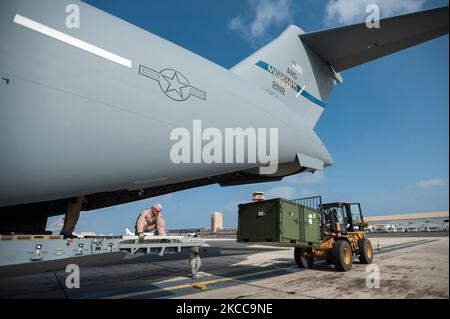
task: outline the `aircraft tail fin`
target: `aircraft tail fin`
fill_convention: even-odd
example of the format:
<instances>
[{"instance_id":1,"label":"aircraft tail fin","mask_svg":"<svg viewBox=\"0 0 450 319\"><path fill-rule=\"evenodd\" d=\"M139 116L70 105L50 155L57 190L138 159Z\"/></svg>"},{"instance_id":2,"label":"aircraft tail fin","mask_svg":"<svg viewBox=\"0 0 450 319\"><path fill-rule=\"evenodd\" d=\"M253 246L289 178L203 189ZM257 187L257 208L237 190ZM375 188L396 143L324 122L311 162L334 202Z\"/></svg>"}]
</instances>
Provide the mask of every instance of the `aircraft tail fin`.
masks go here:
<instances>
[{"instance_id":1,"label":"aircraft tail fin","mask_svg":"<svg viewBox=\"0 0 450 319\"><path fill-rule=\"evenodd\" d=\"M231 71L261 87L268 93L293 109L304 121L303 125L315 126L326 106L326 101L336 85L344 81L339 72L449 33L449 7L444 7L379 20L380 28L368 28L365 23L358 24L315 32L306 33L298 27L291 25L277 38L232 68Z\"/></svg>"},{"instance_id":2,"label":"aircraft tail fin","mask_svg":"<svg viewBox=\"0 0 450 319\"><path fill-rule=\"evenodd\" d=\"M338 84L342 82L342 78L326 63L310 49L302 43L298 35L305 34L299 27L291 25L277 38L232 68L231 71L261 87L269 94L294 110L304 121L304 125L308 125L313 128L319 119L326 105L326 101L333 88Z\"/></svg>"},{"instance_id":3,"label":"aircraft tail fin","mask_svg":"<svg viewBox=\"0 0 450 319\"><path fill-rule=\"evenodd\" d=\"M136 235L127 228L125 228L125 232L127 236L133 236Z\"/></svg>"}]
</instances>

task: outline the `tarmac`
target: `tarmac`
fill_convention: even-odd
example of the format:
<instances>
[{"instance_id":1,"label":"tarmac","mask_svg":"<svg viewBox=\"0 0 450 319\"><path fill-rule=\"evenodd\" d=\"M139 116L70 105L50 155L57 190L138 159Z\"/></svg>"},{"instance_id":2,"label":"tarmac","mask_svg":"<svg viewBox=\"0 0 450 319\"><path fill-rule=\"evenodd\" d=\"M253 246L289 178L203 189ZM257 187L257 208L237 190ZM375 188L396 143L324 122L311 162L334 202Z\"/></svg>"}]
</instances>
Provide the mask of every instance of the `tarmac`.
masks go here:
<instances>
[{"instance_id":1,"label":"tarmac","mask_svg":"<svg viewBox=\"0 0 450 319\"><path fill-rule=\"evenodd\" d=\"M166 298L207 299L254 299L295 298L310 299L347 298L351 299L366 298L394 299L415 298L449 298L449 238L447 232L446 236L431 236L418 234L414 237L385 237L388 235L370 237L374 250L374 258L372 266L360 264L356 257L350 272L337 272L333 266L317 260L312 269L299 269L294 262L293 249L238 243L234 239L223 240L219 239L206 241L211 245L202 255L202 263L200 277L194 280L188 276L190 270L187 253L160 256L154 255L128 255L119 263L110 266L80 268L80 288L67 289L65 282L69 274L64 271L49 272L24 276L0 279L0 298L9 298L132 299Z\"/></svg>"}]
</instances>

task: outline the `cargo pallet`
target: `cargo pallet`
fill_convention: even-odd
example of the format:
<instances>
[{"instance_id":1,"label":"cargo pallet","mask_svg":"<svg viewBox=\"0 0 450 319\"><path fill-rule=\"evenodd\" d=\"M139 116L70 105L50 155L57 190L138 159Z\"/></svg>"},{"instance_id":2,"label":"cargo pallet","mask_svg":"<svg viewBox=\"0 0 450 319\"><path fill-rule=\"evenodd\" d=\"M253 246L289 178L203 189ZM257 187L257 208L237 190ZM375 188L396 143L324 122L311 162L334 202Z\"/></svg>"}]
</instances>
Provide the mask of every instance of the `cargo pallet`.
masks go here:
<instances>
[{"instance_id":1,"label":"cargo pallet","mask_svg":"<svg viewBox=\"0 0 450 319\"><path fill-rule=\"evenodd\" d=\"M352 267L354 257L358 257L361 264L371 264L373 257L372 247L369 239L365 238L364 230L369 224L363 220L360 203L338 202L323 204L320 196L293 200L275 199L244 204L239 205L239 214L237 238L238 242L267 244L273 246L281 246L294 247L294 259L299 268L312 268L315 259L325 260L329 263L333 263L336 269L340 271L349 271Z\"/></svg>"},{"instance_id":2,"label":"cargo pallet","mask_svg":"<svg viewBox=\"0 0 450 319\"><path fill-rule=\"evenodd\" d=\"M63 236L45 235L2 235L0 239L0 278L39 272L51 271L63 269L69 264L75 264L79 266L92 266L109 264L121 261L127 253L136 254L157 254L161 256L166 253L180 253L183 248L196 247L209 247L202 239L179 236L146 236L143 240L139 240L137 236L100 236L80 238L63 239Z\"/></svg>"}]
</instances>

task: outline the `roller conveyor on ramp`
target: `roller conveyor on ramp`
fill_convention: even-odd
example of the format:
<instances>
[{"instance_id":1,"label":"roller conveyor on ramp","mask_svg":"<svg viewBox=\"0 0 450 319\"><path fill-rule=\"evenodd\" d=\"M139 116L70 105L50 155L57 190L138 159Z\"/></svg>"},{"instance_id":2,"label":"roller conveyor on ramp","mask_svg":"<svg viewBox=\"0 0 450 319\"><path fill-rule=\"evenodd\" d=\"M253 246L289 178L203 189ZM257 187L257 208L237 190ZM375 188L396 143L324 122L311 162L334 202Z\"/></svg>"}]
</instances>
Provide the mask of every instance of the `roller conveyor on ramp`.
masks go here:
<instances>
[{"instance_id":1,"label":"roller conveyor on ramp","mask_svg":"<svg viewBox=\"0 0 450 319\"><path fill-rule=\"evenodd\" d=\"M140 242L138 236L123 236L121 241L119 244L119 249L134 254L142 253L145 254L154 254L156 253L161 256L165 253L180 253L183 248L198 247L208 247L209 245L204 242L204 240L197 237L171 236L146 236Z\"/></svg>"},{"instance_id":2,"label":"roller conveyor on ramp","mask_svg":"<svg viewBox=\"0 0 450 319\"><path fill-rule=\"evenodd\" d=\"M145 236L143 240L139 240L138 236L100 236L80 238L65 239L61 236L45 235L11 235L7 236L1 235L0 240L0 278L65 269L70 263L83 267L100 266L119 262L128 254L156 254L160 255L181 253L184 249L192 247L209 247L202 239L193 237L175 236Z\"/></svg>"}]
</instances>

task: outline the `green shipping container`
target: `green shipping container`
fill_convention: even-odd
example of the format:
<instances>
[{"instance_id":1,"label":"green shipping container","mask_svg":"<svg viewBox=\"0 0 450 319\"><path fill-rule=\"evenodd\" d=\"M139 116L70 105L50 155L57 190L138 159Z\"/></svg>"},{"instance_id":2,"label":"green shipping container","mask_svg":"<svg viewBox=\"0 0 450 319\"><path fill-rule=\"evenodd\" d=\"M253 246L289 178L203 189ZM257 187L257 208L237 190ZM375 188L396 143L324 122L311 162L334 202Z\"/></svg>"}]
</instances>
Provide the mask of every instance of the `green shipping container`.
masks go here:
<instances>
[{"instance_id":1,"label":"green shipping container","mask_svg":"<svg viewBox=\"0 0 450 319\"><path fill-rule=\"evenodd\" d=\"M239 205L238 229L237 238L238 242L253 242L276 243L285 246L304 246L316 245L320 243L320 214L316 210L281 199L274 199L265 201L248 203Z\"/></svg>"}]
</instances>

